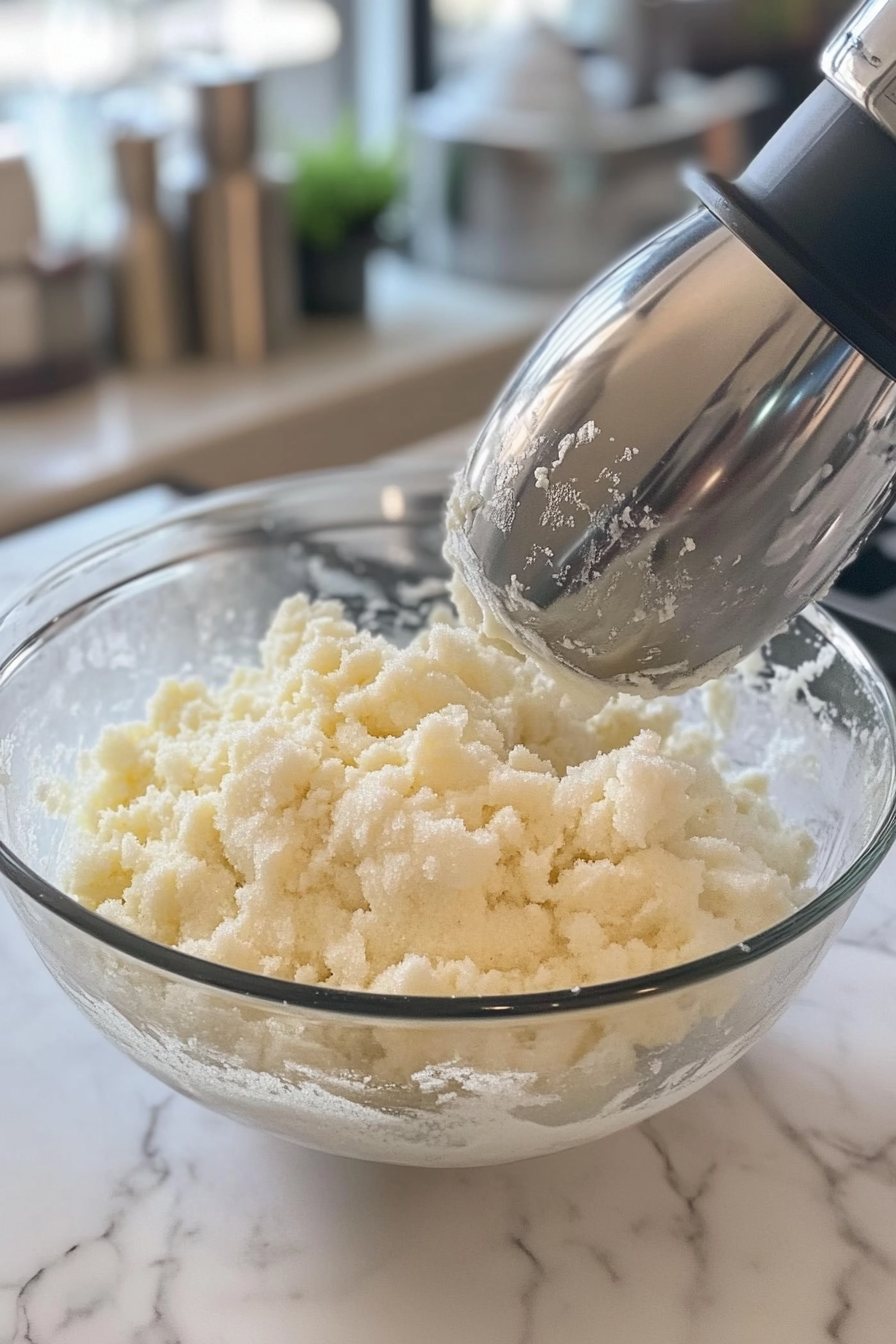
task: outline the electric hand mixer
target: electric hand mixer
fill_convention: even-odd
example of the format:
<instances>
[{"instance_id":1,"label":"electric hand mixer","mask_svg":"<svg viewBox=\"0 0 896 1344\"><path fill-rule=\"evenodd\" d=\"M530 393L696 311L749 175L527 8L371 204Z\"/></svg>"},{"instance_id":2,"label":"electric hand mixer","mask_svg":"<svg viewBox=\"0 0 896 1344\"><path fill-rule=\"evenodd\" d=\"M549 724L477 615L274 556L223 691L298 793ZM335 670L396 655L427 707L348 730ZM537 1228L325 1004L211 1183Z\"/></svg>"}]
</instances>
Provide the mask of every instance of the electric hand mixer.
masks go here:
<instances>
[{"instance_id":1,"label":"electric hand mixer","mask_svg":"<svg viewBox=\"0 0 896 1344\"><path fill-rule=\"evenodd\" d=\"M734 184L699 174L689 180L702 205L601 279L575 303L518 371L481 433L454 496L447 554L479 605L516 646L578 674L649 693L678 690L727 670L829 586L892 502L896 458L896 0L871 0L827 48L822 63L826 78Z\"/></svg>"}]
</instances>

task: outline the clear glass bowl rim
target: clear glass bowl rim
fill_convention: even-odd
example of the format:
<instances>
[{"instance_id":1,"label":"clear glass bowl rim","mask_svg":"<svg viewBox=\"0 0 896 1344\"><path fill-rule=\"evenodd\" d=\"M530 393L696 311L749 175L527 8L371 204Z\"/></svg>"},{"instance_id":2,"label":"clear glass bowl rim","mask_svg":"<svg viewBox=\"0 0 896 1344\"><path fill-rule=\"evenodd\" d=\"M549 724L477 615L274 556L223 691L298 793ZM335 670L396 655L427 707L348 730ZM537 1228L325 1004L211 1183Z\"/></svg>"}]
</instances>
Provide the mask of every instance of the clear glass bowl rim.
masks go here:
<instances>
[{"instance_id":1,"label":"clear glass bowl rim","mask_svg":"<svg viewBox=\"0 0 896 1344\"><path fill-rule=\"evenodd\" d=\"M827 612L813 604L802 612L859 674L878 702L888 733L894 769L890 772L889 793L881 820L859 856L829 887L777 924L717 953L646 975L554 991L496 996L428 996L379 994L286 981L202 959L137 935L88 909L43 878L0 840L0 873L22 893L50 913L131 960L177 978L253 1000L344 1016L406 1021L517 1019L624 1004L683 989L729 973L776 952L828 918L860 888L878 867L896 838L896 698L881 670L847 630ZM96 546L81 550L50 570L0 615L0 630L24 608L48 593L76 570L134 548L160 531L268 500L282 500L284 490L315 480L322 485L336 473L321 471L213 492L196 503L176 508L160 520L123 532ZM44 625L0 662L0 677L46 629ZM443 469L422 468L414 477L445 485L447 474ZM355 469L359 479L377 474L369 469ZM63 611L49 625L66 618Z\"/></svg>"}]
</instances>

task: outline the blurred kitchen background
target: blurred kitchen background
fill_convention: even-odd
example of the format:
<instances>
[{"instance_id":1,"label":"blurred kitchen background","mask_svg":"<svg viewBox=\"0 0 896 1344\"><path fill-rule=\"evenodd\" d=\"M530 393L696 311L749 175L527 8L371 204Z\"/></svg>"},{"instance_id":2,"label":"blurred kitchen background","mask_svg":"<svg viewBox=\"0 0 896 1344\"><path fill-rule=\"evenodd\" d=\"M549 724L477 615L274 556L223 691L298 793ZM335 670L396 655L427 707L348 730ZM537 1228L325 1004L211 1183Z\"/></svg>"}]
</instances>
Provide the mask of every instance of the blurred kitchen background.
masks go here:
<instances>
[{"instance_id":1,"label":"blurred kitchen background","mask_svg":"<svg viewBox=\"0 0 896 1344\"><path fill-rule=\"evenodd\" d=\"M817 81L817 50L852 6L830 0L0 0L0 534L154 481L187 491L362 460L416 443L463 442L535 336L597 271L690 207L681 167L696 162L733 176Z\"/></svg>"}]
</instances>

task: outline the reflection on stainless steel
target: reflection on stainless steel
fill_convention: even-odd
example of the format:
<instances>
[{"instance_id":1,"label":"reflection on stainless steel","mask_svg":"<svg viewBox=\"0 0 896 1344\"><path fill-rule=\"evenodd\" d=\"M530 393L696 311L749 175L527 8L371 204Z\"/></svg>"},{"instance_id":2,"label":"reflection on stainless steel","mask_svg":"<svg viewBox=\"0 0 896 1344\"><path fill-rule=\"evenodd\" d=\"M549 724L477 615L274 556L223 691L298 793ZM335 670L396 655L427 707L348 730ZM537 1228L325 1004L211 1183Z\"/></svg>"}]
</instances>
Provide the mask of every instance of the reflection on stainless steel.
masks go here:
<instances>
[{"instance_id":1,"label":"reflection on stainless steel","mask_svg":"<svg viewBox=\"0 0 896 1344\"><path fill-rule=\"evenodd\" d=\"M505 623L516 642L591 677L671 691L711 665L727 666L759 644L827 586L882 513L890 493L896 453L896 385L855 351L706 210L700 209L647 246L587 292L536 350L500 399L470 459L459 495L466 517L451 543L454 559L479 601Z\"/></svg>"},{"instance_id":2,"label":"reflection on stainless steel","mask_svg":"<svg viewBox=\"0 0 896 1344\"><path fill-rule=\"evenodd\" d=\"M846 27L827 48L822 57L822 69L831 83L860 106L889 133L896 135L896 9L891 0L867 0L854 15Z\"/></svg>"}]
</instances>

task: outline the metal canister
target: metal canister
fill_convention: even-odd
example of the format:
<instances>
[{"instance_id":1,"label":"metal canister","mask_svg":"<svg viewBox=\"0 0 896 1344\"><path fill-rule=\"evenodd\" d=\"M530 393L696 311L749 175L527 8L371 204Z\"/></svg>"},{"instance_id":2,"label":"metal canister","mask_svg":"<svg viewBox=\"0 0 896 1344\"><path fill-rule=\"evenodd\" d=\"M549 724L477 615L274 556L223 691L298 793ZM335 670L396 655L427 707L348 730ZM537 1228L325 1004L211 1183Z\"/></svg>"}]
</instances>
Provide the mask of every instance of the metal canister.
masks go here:
<instances>
[{"instance_id":1,"label":"metal canister","mask_svg":"<svg viewBox=\"0 0 896 1344\"><path fill-rule=\"evenodd\" d=\"M171 364L185 349L184 277L178 273L174 237L159 210L157 196L157 137L147 133L131 131L117 135L114 146L121 190L127 211L116 249L113 269L115 288L118 346L126 362L139 368Z\"/></svg>"},{"instance_id":2,"label":"metal canister","mask_svg":"<svg viewBox=\"0 0 896 1344\"><path fill-rule=\"evenodd\" d=\"M286 203L282 188L262 175L255 162L257 83L253 78L235 78L225 72L198 81L200 138L207 170L203 183L190 196L190 231L198 332L202 351L216 357L244 363L256 363L287 342L295 321L293 259Z\"/></svg>"}]
</instances>

